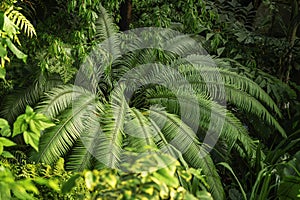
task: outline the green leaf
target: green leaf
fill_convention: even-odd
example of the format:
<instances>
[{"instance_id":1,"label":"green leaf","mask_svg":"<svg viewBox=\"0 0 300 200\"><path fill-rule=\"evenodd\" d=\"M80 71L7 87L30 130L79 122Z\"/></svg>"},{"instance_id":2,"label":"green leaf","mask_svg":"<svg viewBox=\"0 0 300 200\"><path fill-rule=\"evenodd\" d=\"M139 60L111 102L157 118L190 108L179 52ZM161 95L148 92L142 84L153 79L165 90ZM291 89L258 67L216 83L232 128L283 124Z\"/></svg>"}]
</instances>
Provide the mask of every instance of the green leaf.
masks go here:
<instances>
[{"instance_id":1,"label":"green leaf","mask_svg":"<svg viewBox=\"0 0 300 200\"><path fill-rule=\"evenodd\" d=\"M0 57L4 58L7 54L7 51L5 47L1 44L0 45Z\"/></svg>"},{"instance_id":2,"label":"green leaf","mask_svg":"<svg viewBox=\"0 0 300 200\"><path fill-rule=\"evenodd\" d=\"M162 182L168 185L169 186L174 187L178 187L179 185L178 179L174 175L175 171L171 170L168 168L164 168L159 170L158 171L153 173L153 176Z\"/></svg>"},{"instance_id":3,"label":"green leaf","mask_svg":"<svg viewBox=\"0 0 300 200\"><path fill-rule=\"evenodd\" d=\"M15 158L11 153L7 151L3 151L1 156L3 156L5 158ZM0 197L0 199L1 199L1 198Z\"/></svg>"},{"instance_id":4,"label":"green leaf","mask_svg":"<svg viewBox=\"0 0 300 200\"><path fill-rule=\"evenodd\" d=\"M39 192L35 185L34 185L30 179L23 179L25 180L20 180L18 183L23 186L26 191L30 191L36 194L39 194Z\"/></svg>"},{"instance_id":5,"label":"green leaf","mask_svg":"<svg viewBox=\"0 0 300 200\"><path fill-rule=\"evenodd\" d=\"M3 182L0 182L0 199L11 199L11 197L10 188L8 184Z\"/></svg>"},{"instance_id":6,"label":"green leaf","mask_svg":"<svg viewBox=\"0 0 300 200\"><path fill-rule=\"evenodd\" d=\"M0 130L0 135L7 137L10 137L11 136L11 132L10 127L7 121L8 120L2 119L0 117L0 126L1 132Z\"/></svg>"},{"instance_id":7,"label":"green leaf","mask_svg":"<svg viewBox=\"0 0 300 200\"><path fill-rule=\"evenodd\" d=\"M9 38L6 38L6 43L9 48L17 57L17 58L22 59L24 63L26 63L27 57L28 56L21 51L13 44Z\"/></svg>"},{"instance_id":8,"label":"green leaf","mask_svg":"<svg viewBox=\"0 0 300 200\"><path fill-rule=\"evenodd\" d=\"M0 143L0 156L2 153L4 148L2 143Z\"/></svg>"},{"instance_id":9,"label":"green leaf","mask_svg":"<svg viewBox=\"0 0 300 200\"><path fill-rule=\"evenodd\" d=\"M5 17L4 12L0 11L0 30L3 30L4 22L4 15Z\"/></svg>"},{"instance_id":10,"label":"green leaf","mask_svg":"<svg viewBox=\"0 0 300 200\"><path fill-rule=\"evenodd\" d=\"M46 116L40 113L35 114L32 108L28 107L27 109L26 107L26 115L31 116L29 122L29 126L31 131L35 133L36 133L36 135L40 136L40 132L44 130L53 126L55 126L55 124L50 121Z\"/></svg>"},{"instance_id":11,"label":"green leaf","mask_svg":"<svg viewBox=\"0 0 300 200\"><path fill-rule=\"evenodd\" d=\"M96 178L91 171L87 171L84 176L85 178L86 187L90 190L93 190L96 185L97 185L97 181Z\"/></svg>"},{"instance_id":12,"label":"green leaf","mask_svg":"<svg viewBox=\"0 0 300 200\"><path fill-rule=\"evenodd\" d=\"M244 199L247 200L247 197L245 192L243 188L238 179L233 170L229 165L229 164L224 162L220 162L219 164L218 162L218 165L222 165L223 166L230 171L232 175L233 175L239 186Z\"/></svg>"},{"instance_id":13,"label":"green leaf","mask_svg":"<svg viewBox=\"0 0 300 200\"><path fill-rule=\"evenodd\" d=\"M63 194L69 193L76 184L76 180L81 176L79 174L75 174L75 175L71 177L68 181L63 184L62 189L63 190L61 190Z\"/></svg>"},{"instance_id":14,"label":"green leaf","mask_svg":"<svg viewBox=\"0 0 300 200\"><path fill-rule=\"evenodd\" d=\"M3 146L7 147L14 146L17 144L8 139L3 137L0 137L0 142Z\"/></svg>"},{"instance_id":15,"label":"green leaf","mask_svg":"<svg viewBox=\"0 0 300 200\"><path fill-rule=\"evenodd\" d=\"M208 33L206 36L206 40L209 40L213 35L214 37L214 33Z\"/></svg>"},{"instance_id":16,"label":"green leaf","mask_svg":"<svg viewBox=\"0 0 300 200\"><path fill-rule=\"evenodd\" d=\"M36 124L40 131L42 131L48 128L55 126L55 124L51 122L51 121L47 119L46 121L38 120L37 120L34 118Z\"/></svg>"},{"instance_id":17,"label":"green leaf","mask_svg":"<svg viewBox=\"0 0 300 200\"><path fill-rule=\"evenodd\" d=\"M4 20L2 30L6 32L9 37L10 38L14 38L12 37L16 36L18 28L4 13L3 20Z\"/></svg>"},{"instance_id":18,"label":"green leaf","mask_svg":"<svg viewBox=\"0 0 300 200\"><path fill-rule=\"evenodd\" d=\"M220 56L223 52L225 49L225 47L220 47L222 48L218 48L217 51L218 56Z\"/></svg>"},{"instance_id":19,"label":"green leaf","mask_svg":"<svg viewBox=\"0 0 300 200\"><path fill-rule=\"evenodd\" d=\"M41 131L36 124L37 123L33 120L30 120L29 123L29 127L32 132L39 136L40 136L40 131Z\"/></svg>"},{"instance_id":20,"label":"green leaf","mask_svg":"<svg viewBox=\"0 0 300 200\"><path fill-rule=\"evenodd\" d=\"M14 123L13 133L12 137L16 137L15 136L22 133L27 130L28 126L28 125L25 121L25 115L23 114L21 115L20 115Z\"/></svg>"},{"instance_id":21,"label":"green leaf","mask_svg":"<svg viewBox=\"0 0 300 200\"><path fill-rule=\"evenodd\" d=\"M4 80L5 80L6 72L5 68L0 67L0 78ZM0 53L1 53L1 52L0 51ZM1 55L0 54L0 56L1 56Z\"/></svg>"},{"instance_id":22,"label":"green leaf","mask_svg":"<svg viewBox=\"0 0 300 200\"><path fill-rule=\"evenodd\" d=\"M35 113L34 112L34 111L28 104L26 107L25 113L26 115L30 116Z\"/></svg>"},{"instance_id":23,"label":"green leaf","mask_svg":"<svg viewBox=\"0 0 300 200\"><path fill-rule=\"evenodd\" d=\"M206 191L197 191L197 195L198 199L209 200L213 200L213 199L210 193Z\"/></svg>"},{"instance_id":24,"label":"green leaf","mask_svg":"<svg viewBox=\"0 0 300 200\"><path fill-rule=\"evenodd\" d=\"M30 200L34 200L34 197L28 194L26 190L23 186L18 184L14 184L13 189L12 191L15 196L19 199L23 199L26 200L24 199Z\"/></svg>"},{"instance_id":25,"label":"green leaf","mask_svg":"<svg viewBox=\"0 0 300 200\"><path fill-rule=\"evenodd\" d=\"M37 151L38 151L39 137L40 136L38 136L34 133L29 131L25 131L23 135L25 143L30 145L31 146Z\"/></svg>"}]
</instances>

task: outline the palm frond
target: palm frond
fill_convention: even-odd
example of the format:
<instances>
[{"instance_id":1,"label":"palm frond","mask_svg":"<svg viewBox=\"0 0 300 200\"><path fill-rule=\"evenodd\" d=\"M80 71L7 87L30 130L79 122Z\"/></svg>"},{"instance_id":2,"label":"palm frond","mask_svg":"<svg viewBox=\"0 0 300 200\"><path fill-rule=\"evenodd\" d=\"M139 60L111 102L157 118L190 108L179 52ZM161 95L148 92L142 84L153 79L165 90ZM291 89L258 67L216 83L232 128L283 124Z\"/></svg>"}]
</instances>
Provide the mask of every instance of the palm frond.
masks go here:
<instances>
[{"instance_id":1,"label":"palm frond","mask_svg":"<svg viewBox=\"0 0 300 200\"><path fill-rule=\"evenodd\" d=\"M264 104L273 110L280 117L282 116L279 109L275 103L267 93L262 89L256 83L249 79L236 73L232 72L222 69L213 69L209 67L201 67L198 72L190 70L184 74L189 82L197 92L200 92L209 95L214 99L219 100L225 100L220 98L225 97L228 102L245 111L251 113L255 115L259 118L266 121L270 125L274 126L282 135L283 137L287 137L286 136L285 132L278 122L274 117L266 108L263 104ZM223 82L220 83L218 80L214 80L214 74L217 70L222 76L221 78ZM225 93L227 94L220 96L222 93L219 88L224 86Z\"/></svg>"},{"instance_id":2,"label":"palm frond","mask_svg":"<svg viewBox=\"0 0 300 200\"><path fill-rule=\"evenodd\" d=\"M67 159L66 168L67 170L78 171L82 171L85 169L92 169L93 167L93 162L94 158L92 154L91 154L89 150L88 151L85 143L84 145L80 139L78 139L76 143L75 143L73 147L70 155ZM91 140L95 139L92 136ZM87 143L87 138L85 140ZM92 142L93 141L89 142L92 143Z\"/></svg>"},{"instance_id":3,"label":"palm frond","mask_svg":"<svg viewBox=\"0 0 300 200\"><path fill-rule=\"evenodd\" d=\"M99 144L95 152L95 157L102 163L107 167L114 168L118 168L120 163L121 158L122 146L124 131L125 118L127 114L129 108L123 93L122 87L116 89L112 92L110 104L106 105L105 111L101 117L101 121L102 127L101 125L102 132L98 136L98 142Z\"/></svg>"},{"instance_id":4,"label":"palm frond","mask_svg":"<svg viewBox=\"0 0 300 200\"><path fill-rule=\"evenodd\" d=\"M127 141L126 147L134 148L136 153L137 152L142 152L146 151L151 154L151 148L157 148L155 143L154 142L154 137L156 133L155 133L151 124L147 118L140 111L135 108L131 108L129 111L127 119L124 128L124 132L126 136L127 137L125 141Z\"/></svg>"},{"instance_id":5,"label":"palm frond","mask_svg":"<svg viewBox=\"0 0 300 200\"><path fill-rule=\"evenodd\" d=\"M163 88L158 88L154 89L147 89L146 100L148 101L153 105L158 104L166 107L167 111L178 115L186 115L182 116L182 120L193 127L199 126L200 132L207 133L208 129L217 139L219 135L221 137L226 141L229 146L233 146L238 140L243 146L246 152L242 151L238 151L243 158L247 154L250 158L254 158L256 154L256 147L253 141L245 128L241 123L230 111L213 101L201 95L197 95L197 99L195 99L188 94L175 94ZM196 107L199 107L199 118L195 118L195 114L192 113L180 112L180 107L183 103L190 108L184 108L190 110L195 110ZM214 139L212 135L212 140Z\"/></svg>"},{"instance_id":6,"label":"palm frond","mask_svg":"<svg viewBox=\"0 0 300 200\"><path fill-rule=\"evenodd\" d=\"M251 80L238 74L225 69L214 67L210 57L208 61L206 56L193 56L186 61L185 59L177 63L176 62L172 64L173 68L178 69L178 72L171 71L169 67L166 67L160 64L153 64L142 68L138 68L138 71L132 69L127 78L128 83L133 90L139 85L147 85L150 83L161 83L172 89L180 88L184 93L184 90L191 91L191 86L194 91L205 96L209 96L213 99L219 102L227 101L238 108L255 115L259 118L265 121L270 125L274 126L282 135L284 137L286 136L285 132L273 115L268 111L264 105L269 106L280 118L281 114L278 107L268 94L255 83ZM206 67L198 64L203 62L200 60L203 60ZM192 65L189 63L195 63Z\"/></svg>"},{"instance_id":7,"label":"palm frond","mask_svg":"<svg viewBox=\"0 0 300 200\"><path fill-rule=\"evenodd\" d=\"M83 121L85 129L84 129L76 143L73 148L68 160L66 167L71 170L81 171L85 169L92 169L96 160L94 156L98 145L101 145L98 139L98 135L101 134L100 116L103 112L103 106L99 101L96 108L90 112L88 112Z\"/></svg>"},{"instance_id":8,"label":"palm frond","mask_svg":"<svg viewBox=\"0 0 300 200\"><path fill-rule=\"evenodd\" d=\"M33 155L33 160L40 162L44 162L50 164L56 161L58 158L63 156L67 152L71 149L77 139L78 139L85 129L84 123L84 118L86 115L97 101L97 98L92 94L82 89L80 90L74 91L72 87L68 86L61 86L60 88L56 88L51 91L48 95L48 100L43 101L38 110L43 113L46 114L52 118L56 118L59 113L59 124L53 127L46 130L42 135L40 141L39 148L40 150L37 154ZM80 98L75 100L74 101L73 95L73 91L75 96L76 95L80 94ZM68 107L73 103L71 108Z\"/></svg>"},{"instance_id":9,"label":"palm frond","mask_svg":"<svg viewBox=\"0 0 300 200\"><path fill-rule=\"evenodd\" d=\"M117 27L116 24L114 24L113 20L104 8L100 5L99 9L100 13L96 23L96 32L93 40L96 41L102 41L93 48L92 52L96 55L100 55L99 54L100 53L105 56L104 62L103 60L99 63L106 63L101 67L104 69L99 71L102 72L100 73L105 72L104 76L106 81L106 84L108 84L109 90L113 87L113 84L111 79L112 77L112 69L111 64L112 66L112 60L116 59L116 58L120 57L121 53L120 52L120 47L121 43L120 40ZM95 64L95 59L91 61ZM97 61L96 63L99 64Z\"/></svg>"},{"instance_id":10,"label":"palm frond","mask_svg":"<svg viewBox=\"0 0 300 200\"><path fill-rule=\"evenodd\" d=\"M13 123L17 117L25 111L26 105L31 105L29 106L33 107L40 101L42 96L43 96L44 92L48 91L52 88L58 85L62 84L62 83L59 78L54 77L50 77L48 78L44 77L40 77L34 84L24 89L18 89L14 91L15 92L6 96L2 106L1 112L1 116L5 117L9 122Z\"/></svg>"},{"instance_id":11,"label":"palm frond","mask_svg":"<svg viewBox=\"0 0 300 200\"><path fill-rule=\"evenodd\" d=\"M216 71L222 75L222 80L224 80L224 84L228 84L233 86L241 90L246 92L252 96L256 98L265 104L272 109L281 117L281 113L279 109L271 97L253 81L250 79L237 73L227 70L229 69L222 68L222 65L220 66L218 60L214 60L209 56L203 56L199 57L198 55L190 55L183 60L186 60L193 65L191 66L185 65L181 65L179 68L180 71L184 73L184 72L193 73L197 72L198 78L205 78L206 82L210 83L210 81L214 82L213 78L217 77ZM218 67L215 66L219 65Z\"/></svg>"},{"instance_id":12,"label":"palm frond","mask_svg":"<svg viewBox=\"0 0 300 200\"><path fill-rule=\"evenodd\" d=\"M116 25L113 20L113 19L110 15L101 4L99 8L100 13L96 24L96 37L102 41L107 39L113 36L117 33L118 29Z\"/></svg>"},{"instance_id":13,"label":"palm frond","mask_svg":"<svg viewBox=\"0 0 300 200\"><path fill-rule=\"evenodd\" d=\"M84 88L92 92L93 93L99 93L104 96L102 91L108 90L108 88L105 88L100 84L105 83L110 83L111 81L111 76L109 68L110 68L111 63L108 53L101 49L97 49L95 48L90 52L88 57L85 58L83 63L80 68L76 76L75 83L76 85Z\"/></svg>"},{"instance_id":14,"label":"palm frond","mask_svg":"<svg viewBox=\"0 0 300 200\"><path fill-rule=\"evenodd\" d=\"M210 190L212 194L215 199L224 199L224 191L218 174L214 164L210 156L205 150L204 148L201 148L200 143L192 129L189 127L176 116L168 113L164 111L159 108L151 107L151 117L159 127L162 127L162 131L164 135L168 142L181 152L183 153L183 157L190 165L194 167L203 169L203 172L206 176L208 184L211 186Z\"/></svg>"},{"instance_id":15,"label":"palm frond","mask_svg":"<svg viewBox=\"0 0 300 200\"><path fill-rule=\"evenodd\" d=\"M235 72L247 77L255 82L262 88L266 89L268 94L272 95L277 101L278 102L285 102L288 98L288 100L297 98L296 97L296 92L287 84L281 81L281 80L274 76L263 71L258 68L254 69L249 68L244 66L235 60L227 58L222 58L224 59L219 60L219 63L227 69L231 71L235 71Z\"/></svg>"},{"instance_id":16,"label":"palm frond","mask_svg":"<svg viewBox=\"0 0 300 200\"><path fill-rule=\"evenodd\" d=\"M114 24L113 20L104 8L100 5L100 13L96 23L96 32L94 40L102 41L101 42L101 47L103 48L111 55L115 58L119 56L120 54L120 46L119 35L117 34L118 30L116 25Z\"/></svg>"},{"instance_id":17,"label":"palm frond","mask_svg":"<svg viewBox=\"0 0 300 200\"><path fill-rule=\"evenodd\" d=\"M37 107L37 111L38 111L50 117L50 118L54 118L60 114L63 111L70 107L76 100L89 95L96 97L87 90L78 86L68 85L62 85L57 87L56 87L51 90L45 94L44 99Z\"/></svg>"}]
</instances>

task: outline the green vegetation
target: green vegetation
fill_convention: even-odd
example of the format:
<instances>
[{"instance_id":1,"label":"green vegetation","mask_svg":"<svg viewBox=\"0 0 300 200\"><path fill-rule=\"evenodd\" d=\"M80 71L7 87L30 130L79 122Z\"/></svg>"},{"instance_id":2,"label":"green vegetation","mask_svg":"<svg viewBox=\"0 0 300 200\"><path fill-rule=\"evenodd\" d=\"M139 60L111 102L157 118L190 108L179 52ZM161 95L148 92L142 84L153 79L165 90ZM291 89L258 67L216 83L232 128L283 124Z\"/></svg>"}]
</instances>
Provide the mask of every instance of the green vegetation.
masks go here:
<instances>
[{"instance_id":1,"label":"green vegetation","mask_svg":"<svg viewBox=\"0 0 300 200\"><path fill-rule=\"evenodd\" d=\"M198 0L180 1L142 0L105 1L77 0L64 1L38 0L5 0L0 3L0 55L1 59L0 76L0 199L218 199L300 199L300 193L299 138L300 130L300 39L300 1L262 0L238 0L224 1Z\"/></svg>"}]
</instances>

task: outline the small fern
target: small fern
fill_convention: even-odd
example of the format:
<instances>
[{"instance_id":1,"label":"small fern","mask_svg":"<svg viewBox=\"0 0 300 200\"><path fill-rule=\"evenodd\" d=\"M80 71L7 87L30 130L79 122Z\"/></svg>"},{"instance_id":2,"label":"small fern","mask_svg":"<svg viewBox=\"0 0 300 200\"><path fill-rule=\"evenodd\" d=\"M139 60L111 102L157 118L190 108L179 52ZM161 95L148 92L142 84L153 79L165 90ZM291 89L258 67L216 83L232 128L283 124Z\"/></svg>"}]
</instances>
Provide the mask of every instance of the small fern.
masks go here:
<instances>
[{"instance_id":1,"label":"small fern","mask_svg":"<svg viewBox=\"0 0 300 200\"><path fill-rule=\"evenodd\" d=\"M36 32L34 27L28 19L20 12L16 9L20 9L21 8L16 8L13 6L10 7L10 8L5 11L5 14L19 29L23 30L25 34L29 37L31 37L36 36Z\"/></svg>"}]
</instances>

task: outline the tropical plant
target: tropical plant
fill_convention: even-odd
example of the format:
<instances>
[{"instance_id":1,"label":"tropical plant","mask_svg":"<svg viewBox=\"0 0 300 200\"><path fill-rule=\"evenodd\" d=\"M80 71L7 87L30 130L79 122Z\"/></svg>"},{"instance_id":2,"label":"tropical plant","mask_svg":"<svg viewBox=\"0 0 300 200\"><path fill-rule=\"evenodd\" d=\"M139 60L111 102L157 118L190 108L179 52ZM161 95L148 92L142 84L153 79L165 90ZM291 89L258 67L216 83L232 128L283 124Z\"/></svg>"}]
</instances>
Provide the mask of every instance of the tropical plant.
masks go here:
<instances>
[{"instance_id":1,"label":"tropical plant","mask_svg":"<svg viewBox=\"0 0 300 200\"><path fill-rule=\"evenodd\" d=\"M6 72L4 68L5 61L10 61L8 54L8 49L12 51L12 52L17 58L22 59L26 63L27 56L15 46L13 42L15 42L19 45L21 45L18 36L21 30L25 32L23 33L29 37L33 37L36 33L33 26L27 18L19 11L21 8L14 5L17 2L9 0L10 1L5 1L1 2L0 7L0 51L1 63L0 78L5 80L5 76Z\"/></svg>"},{"instance_id":2,"label":"tropical plant","mask_svg":"<svg viewBox=\"0 0 300 200\"><path fill-rule=\"evenodd\" d=\"M192 43L189 37L183 38L171 31L167 31L157 37L163 41L162 45L175 46L172 52L150 48L126 53L124 56L117 53L123 50L119 42L121 38L116 32L115 25L101 6L97 24L97 31L94 43L109 39L114 39L111 51L118 54L109 55L102 50L95 48L99 63L95 63L88 57L86 63L93 62L78 71L83 78L91 81L93 87L76 85L61 85L48 91L36 109L42 113L53 119L56 125L44 131L40 139L39 152L33 155L33 160L50 164L54 163L62 156L67 156L67 169L80 170L87 168L101 168L105 165L109 167L118 168L124 158L121 152L131 150L138 152L154 152L165 147L168 154L178 157L183 152L181 162L196 168L201 168L207 179L212 195L216 198L220 199L224 198L224 191L217 171L213 161L201 144L207 130L220 134L220 138L225 144L224 148L237 152L244 158L251 162L255 160L257 147L254 141L241 121L235 116L233 112L220 104L225 101L229 102L231 110L237 109L253 115L257 118L274 127L285 137L285 133L273 115L281 116L279 109L271 98L254 82L243 75L228 69L231 65L223 60L216 60L203 54L193 55L186 50L192 50L197 43ZM218 127L210 126L211 114L216 122L224 120L224 126L220 133ZM219 80L224 83L226 97L220 97L218 88ZM166 81L173 90L157 84L148 84L149 80L159 83ZM180 102L177 98L181 98L187 108L186 112L180 112ZM180 82L181 88L176 87L178 83L178 74L187 80L186 84ZM192 114L198 104L200 117L196 119ZM133 72L137 68L144 70L143 76L137 76ZM196 99L188 92L189 84L195 92ZM155 62L149 69L138 67ZM129 102L125 94L134 92ZM133 73L124 79L124 75L129 71ZM213 66L214 61L220 67L216 70ZM215 80L216 72L220 73L220 78ZM199 130L195 131L191 128L199 125ZM176 70L179 74L173 73L170 69ZM135 80L140 86L135 84L130 80ZM142 138L134 137L138 133ZM180 119L179 115L183 115L184 120ZM93 74L95 69L100 73ZM198 155L207 155L202 158ZM158 104L162 106L153 106Z\"/></svg>"},{"instance_id":3,"label":"tropical plant","mask_svg":"<svg viewBox=\"0 0 300 200\"><path fill-rule=\"evenodd\" d=\"M23 134L24 139L26 144L28 144L35 148L37 147L40 131L52 125L44 115L34 113L32 109L28 106L25 114L21 115L15 123L12 134L10 126L8 122L4 119L0 118L0 135L4 137L0 137L0 190L0 199L11 199L14 197L18 199L35 199L34 196L39 194L39 191L34 183L35 182L41 185L45 185L50 188L54 189L56 187L47 180L36 176L34 180L33 177L28 177L25 179L17 179L15 175L11 169L11 165L7 163L9 159L16 159L14 155L12 155L16 153L3 148L8 148L15 147L17 144L11 140L6 137L14 137L19 134Z\"/></svg>"},{"instance_id":4,"label":"tropical plant","mask_svg":"<svg viewBox=\"0 0 300 200\"><path fill-rule=\"evenodd\" d=\"M299 187L299 167L296 163L299 158L299 154L298 150L300 146L299 133L299 129L294 132L289 134L289 137L283 140L277 144L275 139L273 145L274 148L269 149L264 159L259 154L257 157L256 166L255 181L251 189L249 197L251 199L272 199L277 197L285 199L285 198L296 199L297 194Z\"/></svg>"},{"instance_id":5,"label":"tropical plant","mask_svg":"<svg viewBox=\"0 0 300 200\"><path fill-rule=\"evenodd\" d=\"M182 169L178 161L171 157L166 155L160 155L159 157L150 155L150 156L142 158L138 160L130 166L126 167L129 172L124 172L111 169L95 170L91 171L85 170L72 176L62 187L62 193L68 193L76 186L76 182L83 179L86 187L90 193L84 198L91 199L171 199L205 199L209 200L212 199L211 195L205 189L205 185L207 185L200 170L196 170L192 168ZM180 181L184 181L188 182L193 179L199 183L194 185L194 190L190 191L180 185ZM172 162L168 167L161 169L159 164L163 160L168 160ZM131 173L130 169L136 171L137 168L140 173ZM198 187L202 184L203 188Z\"/></svg>"}]
</instances>

